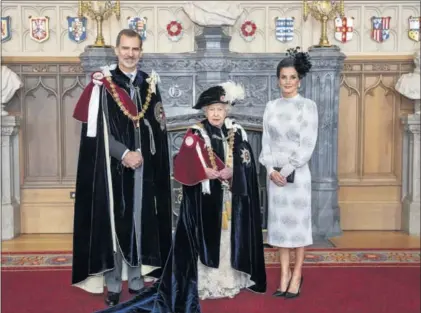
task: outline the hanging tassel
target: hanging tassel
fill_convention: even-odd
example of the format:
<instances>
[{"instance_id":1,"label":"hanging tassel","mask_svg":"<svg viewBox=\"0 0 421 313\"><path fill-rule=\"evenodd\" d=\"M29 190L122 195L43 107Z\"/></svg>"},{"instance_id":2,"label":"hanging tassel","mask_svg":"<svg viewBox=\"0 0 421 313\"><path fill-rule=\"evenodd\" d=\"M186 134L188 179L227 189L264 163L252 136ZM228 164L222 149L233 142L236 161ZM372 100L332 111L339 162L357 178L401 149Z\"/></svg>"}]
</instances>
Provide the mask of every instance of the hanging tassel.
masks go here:
<instances>
[{"instance_id":1,"label":"hanging tassel","mask_svg":"<svg viewBox=\"0 0 421 313\"><path fill-rule=\"evenodd\" d=\"M232 212L231 201L227 200L226 202L225 200L225 211L227 214L228 220L231 220L232 214Z\"/></svg>"},{"instance_id":2,"label":"hanging tassel","mask_svg":"<svg viewBox=\"0 0 421 313\"><path fill-rule=\"evenodd\" d=\"M222 213L222 229L227 230L228 228L228 215L226 210L225 209Z\"/></svg>"},{"instance_id":3,"label":"hanging tassel","mask_svg":"<svg viewBox=\"0 0 421 313\"><path fill-rule=\"evenodd\" d=\"M228 229L228 224L231 220L231 210L232 212L231 205L231 195L229 190L228 189L228 185L224 185L223 190L223 200L224 205L222 215L222 228L224 229Z\"/></svg>"}]
</instances>

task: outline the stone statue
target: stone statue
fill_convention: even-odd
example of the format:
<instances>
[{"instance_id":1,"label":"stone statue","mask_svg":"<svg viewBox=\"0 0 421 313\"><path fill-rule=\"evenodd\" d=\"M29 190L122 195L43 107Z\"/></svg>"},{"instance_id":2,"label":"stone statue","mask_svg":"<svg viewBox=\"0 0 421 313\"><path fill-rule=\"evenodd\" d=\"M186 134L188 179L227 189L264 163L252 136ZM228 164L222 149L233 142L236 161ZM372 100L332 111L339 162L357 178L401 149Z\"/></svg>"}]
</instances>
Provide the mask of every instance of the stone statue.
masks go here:
<instances>
[{"instance_id":1,"label":"stone statue","mask_svg":"<svg viewBox=\"0 0 421 313\"><path fill-rule=\"evenodd\" d=\"M185 12L193 22L201 26L233 26L238 18L241 14L243 10L240 8L240 4L236 1L188 1L183 5L183 9Z\"/></svg>"},{"instance_id":2,"label":"stone statue","mask_svg":"<svg viewBox=\"0 0 421 313\"><path fill-rule=\"evenodd\" d=\"M2 105L1 112L1 116L6 116L9 114L3 109L5 108L5 104L9 102L12 98L17 90L23 86L23 84L21 80L17 74L11 70L6 66L2 65L2 70L1 74L2 80L2 97L1 101Z\"/></svg>"},{"instance_id":3,"label":"stone statue","mask_svg":"<svg viewBox=\"0 0 421 313\"><path fill-rule=\"evenodd\" d=\"M395 86L396 90L407 98L415 100L415 114L420 114L420 88L421 90L420 81L420 50L414 53L414 61L415 67L413 73L403 74L399 79Z\"/></svg>"}]
</instances>

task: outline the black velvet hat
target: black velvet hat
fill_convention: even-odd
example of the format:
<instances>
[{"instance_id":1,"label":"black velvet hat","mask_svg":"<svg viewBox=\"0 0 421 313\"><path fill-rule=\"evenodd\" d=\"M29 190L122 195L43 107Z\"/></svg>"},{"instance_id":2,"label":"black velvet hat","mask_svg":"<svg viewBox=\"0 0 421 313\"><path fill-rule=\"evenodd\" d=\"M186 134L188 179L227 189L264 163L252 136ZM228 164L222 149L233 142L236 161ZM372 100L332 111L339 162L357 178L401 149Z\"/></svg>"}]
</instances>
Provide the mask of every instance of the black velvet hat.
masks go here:
<instances>
[{"instance_id":1,"label":"black velvet hat","mask_svg":"<svg viewBox=\"0 0 421 313\"><path fill-rule=\"evenodd\" d=\"M193 108L198 110L203 108L203 107L217 103L220 103L230 105L235 105L235 101L239 99L244 99L244 90L242 86L234 83L234 82L229 81L219 85L213 86L206 90L202 92L196 104Z\"/></svg>"}]
</instances>

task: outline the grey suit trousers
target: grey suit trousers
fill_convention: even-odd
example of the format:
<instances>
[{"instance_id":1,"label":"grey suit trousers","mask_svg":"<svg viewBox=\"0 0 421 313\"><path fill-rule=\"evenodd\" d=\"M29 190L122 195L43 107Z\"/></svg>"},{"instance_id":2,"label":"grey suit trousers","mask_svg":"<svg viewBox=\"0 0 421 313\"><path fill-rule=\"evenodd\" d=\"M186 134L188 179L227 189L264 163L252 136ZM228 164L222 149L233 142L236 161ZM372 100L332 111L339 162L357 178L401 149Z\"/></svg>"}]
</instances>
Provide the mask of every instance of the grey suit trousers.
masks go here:
<instances>
[{"instance_id":1,"label":"grey suit trousers","mask_svg":"<svg viewBox=\"0 0 421 313\"><path fill-rule=\"evenodd\" d=\"M122 291L122 277L121 277L123 262L125 262L122 255L120 247L118 247L118 252L114 254L114 260L115 266L113 270L109 271L104 274L106 286L107 286L108 292L119 293ZM132 267L127 264L128 270L128 288L135 290L141 290L144 286L144 280L141 274L141 267Z\"/></svg>"},{"instance_id":2,"label":"grey suit trousers","mask_svg":"<svg viewBox=\"0 0 421 313\"><path fill-rule=\"evenodd\" d=\"M117 251L114 255L114 260L115 266L113 270L109 271L104 274L106 286L107 286L108 292L120 293L122 289L122 277L121 277L123 262L125 262L119 245L118 244ZM141 274L141 267L132 267L127 264L128 270L128 288L135 290L139 290L144 287L144 280ZM109 138L110 156L121 160L124 153L128 150L126 146L118 141L110 134Z\"/></svg>"}]
</instances>

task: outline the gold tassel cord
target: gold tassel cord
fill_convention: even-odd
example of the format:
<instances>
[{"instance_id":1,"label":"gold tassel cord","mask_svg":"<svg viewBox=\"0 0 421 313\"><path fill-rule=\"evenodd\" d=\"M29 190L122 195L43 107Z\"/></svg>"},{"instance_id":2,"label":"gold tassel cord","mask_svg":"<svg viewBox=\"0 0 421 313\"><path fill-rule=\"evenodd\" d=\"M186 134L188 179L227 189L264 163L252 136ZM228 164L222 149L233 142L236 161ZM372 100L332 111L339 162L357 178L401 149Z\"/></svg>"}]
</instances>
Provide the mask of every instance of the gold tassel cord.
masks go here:
<instances>
[{"instance_id":1,"label":"gold tassel cord","mask_svg":"<svg viewBox=\"0 0 421 313\"><path fill-rule=\"evenodd\" d=\"M225 209L222 213L222 229L226 230L228 229L228 225L229 221L228 220L228 215L226 210Z\"/></svg>"},{"instance_id":2,"label":"gold tassel cord","mask_svg":"<svg viewBox=\"0 0 421 313\"><path fill-rule=\"evenodd\" d=\"M222 229L227 230L229 225L228 223L231 219L232 206L231 201L231 196L226 201L224 198L223 206L224 204L222 215ZM232 169L233 163L233 151L235 134L233 130L234 129L230 129L228 135L228 146L229 146L227 155L226 166ZM208 146L207 149L209 159L211 163L211 167L215 170L218 170L216 165L214 152L211 146ZM223 187L224 197L225 199L225 193L229 194L229 190L224 189L229 187ZM198 126L203 129L204 127L202 123L197 123Z\"/></svg>"},{"instance_id":3,"label":"gold tassel cord","mask_svg":"<svg viewBox=\"0 0 421 313\"><path fill-rule=\"evenodd\" d=\"M232 214L232 204L231 199L226 201L225 202L225 211L227 214L228 221L229 220L231 220Z\"/></svg>"}]
</instances>

